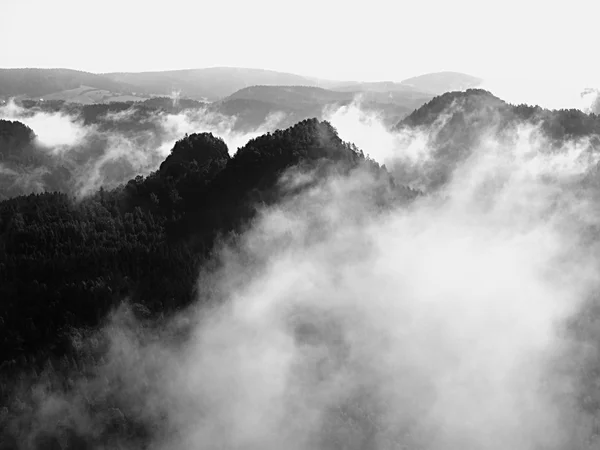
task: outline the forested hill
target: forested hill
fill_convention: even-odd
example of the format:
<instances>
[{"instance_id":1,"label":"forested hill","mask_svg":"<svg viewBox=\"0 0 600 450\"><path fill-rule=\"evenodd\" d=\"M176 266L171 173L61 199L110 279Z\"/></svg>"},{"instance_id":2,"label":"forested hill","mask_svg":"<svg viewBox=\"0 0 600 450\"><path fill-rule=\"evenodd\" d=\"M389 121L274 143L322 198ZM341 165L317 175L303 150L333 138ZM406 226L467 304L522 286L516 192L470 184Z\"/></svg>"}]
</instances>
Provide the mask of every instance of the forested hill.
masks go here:
<instances>
[{"instance_id":1,"label":"forested hill","mask_svg":"<svg viewBox=\"0 0 600 450\"><path fill-rule=\"evenodd\" d=\"M36 136L32 129L20 122L16 121L0 120L0 201L27 192L34 192L43 190L47 186L52 186L55 190L67 191L69 183L69 177L64 167L54 167L50 155L39 150L34 144Z\"/></svg>"},{"instance_id":2,"label":"forested hill","mask_svg":"<svg viewBox=\"0 0 600 450\"><path fill-rule=\"evenodd\" d=\"M127 297L152 312L166 313L190 302L193 297L200 263L210 252L218 235L226 235L242 226L254 216L256 203L267 204L277 201L285 193L276 181L286 169L300 164L323 167L334 164L342 172L364 164L383 176L401 198L410 198L415 192L394 185L387 172L352 145L343 142L329 123L306 119L293 127L251 140L231 158L223 140L208 133L189 135L177 142L169 155L157 171L146 177L138 177L120 188L109 191L103 190L78 204L63 193L32 194L0 202L0 351L4 371L32 361L43 361L48 355L61 356L69 352L68 337L70 329L95 325L118 303Z\"/></svg>"},{"instance_id":3,"label":"forested hill","mask_svg":"<svg viewBox=\"0 0 600 450\"><path fill-rule=\"evenodd\" d=\"M589 139L593 145L600 144L600 116L593 114L587 114L575 109L564 110L551 110L525 104L515 105L507 103L486 90L478 89L469 89L465 91L449 92L434 98L410 114L396 125L395 131L413 133L420 131L424 133L427 148L432 149L432 159L436 163L424 169L420 176L427 179L427 186L417 186L422 189L435 188L444 184L457 165L479 148L492 136L497 143L511 141L521 136L521 130L528 129L546 140L544 147L558 149L568 141L580 139ZM393 172L399 177L400 173Z\"/></svg>"},{"instance_id":4,"label":"forested hill","mask_svg":"<svg viewBox=\"0 0 600 450\"><path fill-rule=\"evenodd\" d=\"M30 143L35 138L35 133L27 126L17 121L0 120L0 144L1 148L13 148L17 149L22 147L22 146Z\"/></svg>"},{"instance_id":5,"label":"forested hill","mask_svg":"<svg viewBox=\"0 0 600 450\"><path fill-rule=\"evenodd\" d=\"M525 122L532 124L539 125L544 133L551 138L561 140L580 137L600 133L600 117L595 114L587 114L577 109L548 110L539 106L533 106L524 104L514 105L505 102L488 91L481 89L468 89L464 91L448 92L442 95L435 97L425 104L415 110L396 125L397 130L407 127L428 127L437 122L442 123L447 128L453 128L457 131L469 131L464 127L457 126L467 124L475 127L471 131L480 131L484 126L493 125L502 127Z\"/></svg>"}]
</instances>

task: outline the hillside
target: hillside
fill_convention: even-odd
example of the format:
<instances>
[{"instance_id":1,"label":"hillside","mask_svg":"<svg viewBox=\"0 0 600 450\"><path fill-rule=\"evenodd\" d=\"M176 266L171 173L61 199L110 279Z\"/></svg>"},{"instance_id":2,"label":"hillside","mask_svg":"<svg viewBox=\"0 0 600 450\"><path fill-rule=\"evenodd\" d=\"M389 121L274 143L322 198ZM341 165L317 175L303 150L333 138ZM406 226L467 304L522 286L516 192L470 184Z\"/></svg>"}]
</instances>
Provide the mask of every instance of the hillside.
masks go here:
<instances>
[{"instance_id":1,"label":"hillside","mask_svg":"<svg viewBox=\"0 0 600 450\"><path fill-rule=\"evenodd\" d=\"M32 129L17 121L0 120L0 201L26 193L37 192L42 192L51 186L53 190L68 191L70 182L69 172L63 167L55 167L50 156L40 151L35 144L36 135Z\"/></svg>"},{"instance_id":2,"label":"hillside","mask_svg":"<svg viewBox=\"0 0 600 450\"><path fill-rule=\"evenodd\" d=\"M313 86L317 83L305 77L292 74L266 70L239 68L215 67L213 68L177 70L173 71L132 73L114 73L102 74L106 77L116 82L134 85L142 91L149 94L168 95L175 91L180 91L182 96L198 100L215 101L227 96L240 89L255 85L300 85Z\"/></svg>"},{"instance_id":3,"label":"hillside","mask_svg":"<svg viewBox=\"0 0 600 450\"><path fill-rule=\"evenodd\" d=\"M0 317L12 317L0 346L3 362L15 358L22 352L52 351L64 325L78 326L97 323L124 292L156 312L187 303L193 293L197 263L195 258L210 249L217 234L237 229L253 216L255 201L273 203L284 194L276 184L278 178L287 169L299 164L319 165L333 163L348 170L365 164L387 177L387 173L353 146L344 143L329 123L308 119L289 128L251 140L231 158L223 140L208 133L189 135L177 142L158 170L147 177L136 177L117 190L104 190L76 205L63 193L32 194L0 202L0 266L2 309ZM43 241L48 245L37 248L38 258L29 259L29 244ZM3 125L19 128L14 134L19 136L30 132L17 123ZM59 221L61 214L70 214L72 222L66 226ZM26 320L33 320L34 328L28 331L20 328ZM65 237L64 245L52 239L52 235ZM398 188L399 194L410 197L412 192ZM167 293L173 300L171 306L164 303ZM148 258L139 259L144 252L151 252ZM170 267L167 262L171 257L175 261Z\"/></svg>"},{"instance_id":4,"label":"hillside","mask_svg":"<svg viewBox=\"0 0 600 450\"><path fill-rule=\"evenodd\" d=\"M309 86L251 86L235 92L222 100L212 104L209 109L225 115L237 117L237 127L244 130L255 128L268 121L270 116L277 114L282 116L281 126L290 126L302 120L314 117L321 118L325 105L346 105L352 102L353 94L340 93L321 88Z\"/></svg>"},{"instance_id":5,"label":"hillside","mask_svg":"<svg viewBox=\"0 0 600 450\"><path fill-rule=\"evenodd\" d=\"M456 167L462 163L492 136L500 143L512 142L518 136L517 127L529 127L540 132L548 151L559 150L566 141L588 138L593 145L600 144L600 117L593 114L586 114L579 110L549 110L536 106L509 104L484 89L468 89L465 91L449 92L434 98L401 120L395 127L397 133L410 133L415 130L426 130L424 145L432 150L431 154L433 163L422 169L419 176L422 180L427 180L424 185L419 184L419 188L435 189L442 186L446 183ZM403 167L393 171L397 177L403 178Z\"/></svg>"},{"instance_id":6,"label":"hillside","mask_svg":"<svg viewBox=\"0 0 600 450\"><path fill-rule=\"evenodd\" d=\"M433 97L428 94L418 93L411 90L407 91L340 91L310 86L252 86L240 90L222 100L211 105L211 109L229 115L235 115L241 117L244 122L258 125L266 120L271 113L283 113L286 118L284 124L290 125L306 118L315 117L321 118L325 108L346 106L356 101L360 101L360 106L363 111L378 114L386 125L392 125L418 107Z\"/></svg>"},{"instance_id":7,"label":"hillside","mask_svg":"<svg viewBox=\"0 0 600 450\"><path fill-rule=\"evenodd\" d=\"M238 99L257 100L296 109L300 109L317 105L325 106L331 104L348 104L359 96L364 101L369 102L393 104L410 108L417 108L433 97L431 94L413 91L412 89L405 90L385 89L371 90L361 85L352 85L357 89L344 91L316 87L300 86L253 86L239 90L226 98L222 101Z\"/></svg>"},{"instance_id":8,"label":"hillside","mask_svg":"<svg viewBox=\"0 0 600 450\"><path fill-rule=\"evenodd\" d=\"M355 170L368 170L380 179L378 188L362 192L372 197L374 205L410 201L416 193L395 185L385 170L366 158L356 147L344 143L329 123L307 120L289 128L251 140L232 159L223 141L210 133L189 135L177 142L158 170L147 177L138 177L116 190L101 190L94 196L76 204L63 193L34 194L0 202L0 326L0 402L6 406L0 418L0 444L5 448L12 448L25 439L35 440L37 448L54 448L61 442L69 448L96 448L106 442L125 441L132 447L147 447L153 433L151 423L134 417L124 396L116 395L120 381L109 374L103 396L91 395L87 404L76 415L63 411L62 425L39 429L34 415L21 409L20 404L36 409L40 399L28 387L49 377L48 390L62 389L56 382L67 377L76 385L93 381L94 372L103 366L110 341L95 331L127 297L132 307L125 320L162 320L189 306L201 290L211 287L210 275L206 275L205 283L197 283L198 272L212 264L213 250L223 236L232 243L257 214L257 204L270 205L296 196L325 178L328 173L347 174ZM279 182L281 174L295 166L302 170L315 169L320 176L291 188ZM99 425L92 434L76 426L72 420L92 415ZM164 338L177 346L189 331L183 323L176 336ZM17 387L13 383L24 369L29 371Z\"/></svg>"},{"instance_id":9,"label":"hillside","mask_svg":"<svg viewBox=\"0 0 600 450\"><path fill-rule=\"evenodd\" d=\"M84 86L106 91L129 93L136 89L126 84L114 81L101 75L69 69L27 69L0 69L0 97L26 96L34 98L69 90L78 89Z\"/></svg>"},{"instance_id":10,"label":"hillside","mask_svg":"<svg viewBox=\"0 0 600 450\"><path fill-rule=\"evenodd\" d=\"M390 81L374 82L344 82L306 77L293 74L266 70L240 68L215 67L211 68L153 72L96 74L66 69L0 69L0 100L12 97L52 100L61 100L86 104L115 101L141 101L154 96L171 96L175 91L179 97L206 102L217 101L236 94L248 99L248 95L262 101L271 101L261 96L274 94L260 91L268 86L284 87L323 89L327 92L314 90L311 95L324 101L325 97L336 99L344 97L339 92L353 93L360 92L377 97L377 101L381 101L381 96L393 97L395 102L417 102L429 99L431 95L478 85L481 80L464 74L449 72L428 74L406 80L399 83ZM239 92L250 87L256 87L257 93ZM307 90L301 95L309 95Z\"/></svg>"},{"instance_id":11,"label":"hillside","mask_svg":"<svg viewBox=\"0 0 600 450\"><path fill-rule=\"evenodd\" d=\"M104 101L121 101L143 99L152 96L170 95L177 90L181 96L203 101L215 101L245 87L253 85L299 85L316 86L318 81L297 75L265 70L237 68L216 67L203 69L191 69L156 72L96 74L67 69L0 69L0 98L5 98L23 96L29 98L41 98L47 95L49 99L86 103ZM85 97L84 93L93 93L93 98Z\"/></svg>"},{"instance_id":12,"label":"hillside","mask_svg":"<svg viewBox=\"0 0 600 450\"><path fill-rule=\"evenodd\" d=\"M437 96L413 112L397 124L396 129L401 129L407 127L428 127L434 124L445 113L441 129L453 129L458 133L479 132L487 126L505 127L517 123L527 123L539 125L544 133L552 139L559 141L571 138L576 138L600 133L600 117L594 114L588 114L576 109L549 110L536 106L522 104L518 105L509 104L488 91L481 89L467 89L466 91L450 92ZM465 123L466 119L469 125L476 125L473 129L468 126L459 127L456 123Z\"/></svg>"}]
</instances>

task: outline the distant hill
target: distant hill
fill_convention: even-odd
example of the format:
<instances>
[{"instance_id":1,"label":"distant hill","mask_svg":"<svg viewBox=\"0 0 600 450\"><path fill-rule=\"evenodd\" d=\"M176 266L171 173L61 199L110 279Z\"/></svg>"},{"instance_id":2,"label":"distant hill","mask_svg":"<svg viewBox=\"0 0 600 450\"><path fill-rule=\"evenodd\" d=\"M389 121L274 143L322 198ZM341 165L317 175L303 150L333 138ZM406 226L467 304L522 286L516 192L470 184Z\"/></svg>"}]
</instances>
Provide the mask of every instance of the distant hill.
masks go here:
<instances>
[{"instance_id":1,"label":"distant hill","mask_svg":"<svg viewBox=\"0 0 600 450\"><path fill-rule=\"evenodd\" d=\"M230 95L226 100L237 99L246 99L266 101L277 104L284 104L292 107L299 108L317 103L325 105L330 103L350 101L354 98L355 92L340 92L312 86L266 86L253 86L244 88Z\"/></svg>"},{"instance_id":2,"label":"distant hill","mask_svg":"<svg viewBox=\"0 0 600 450\"><path fill-rule=\"evenodd\" d=\"M247 127L257 126L265 122L271 114L281 113L285 115L284 127L289 126L301 120L313 117L321 117L325 106L334 104L341 105L346 105L351 103L354 97L353 93L342 93L316 87L304 86L252 86L239 90L221 101L213 104L211 109L226 115L238 117L241 124Z\"/></svg>"},{"instance_id":3,"label":"distant hill","mask_svg":"<svg viewBox=\"0 0 600 450\"><path fill-rule=\"evenodd\" d=\"M436 72L422 75L406 79L401 82L402 85L408 86L418 91L426 92L436 94L442 94L446 92L478 87L484 80L467 74L455 72Z\"/></svg>"},{"instance_id":4,"label":"distant hill","mask_svg":"<svg viewBox=\"0 0 600 450\"><path fill-rule=\"evenodd\" d=\"M290 126L294 123L311 115L314 116L320 115L320 110L316 110L305 112L296 109L288 105L278 104L255 99L236 98L232 99L227 99L213 103L208 106L208 111L236 118L234 127L235 131L251 132L264 124L272 114L283 114L284 116L278 126L283 127Z\"/></svg>"},{"instance_id":5,"label":"distant hill","mask_svg":"<svg viewBox=\"0 0 600 450\"><path fill-rule=\"evenodd\" d=\"M225 97L242 88L255 85L296 85L315 86L317 81L297 75L267 70L241 68L213 67L215 68L192 69L157 72L127 73L109 73L103 75L115 82L134 85L145 93L154 94L169 94L173 91L180 91L182 96L186 96L192 99L214 101Z\"/></svg>"},{"instance_id":6,"label":"distant hill","mask_svg":"<svg viewBox=\"0 0 600 450\"><path fill-rule=\"evenodd\" d=\"M467 74L455 72L437 72L435 73L430 73L406 79L400 82L388 81L340 83L328 87L334 91L349 92L391 93L402 94L407 97L420 98L431 98L432 95L437 95L452 91L463 90L469 88L479 87L484 80Z\"/></svg>"},{"instance_id":7,"label":"distant hill","mask_svg":"<svg viewBox=\"0 0 600 450\"><path fill-rule=\"evenodd\" d=\"M266 70L216 67L203 69L191 69L157 72L96 74L68 69L0 69L0 98L14 97L41 98L46 96L50 98L84 103L104 101L109 98L124 98L114 101L124 101L131 99L147 98L151 96L171 95L176 90L181 96L203 101L215 101L229 95L242 88L254 85L297 85L316 86L318 81L297 75ZM92 93L93 89L101 92Z\"/></svg>"},{"instance_id":8,"label":"distant hill","mask_svg":"<svg viewBox=\"0 0 600 450\"><path fill-rule=\"evenodd\" d=\"M212 105L216 110L228 115L243 114L246 120L253 116L249 123L261 124L269 113L281 112L289 116L285 124L290 125L306 118L313 117L321 117L324 108L330 105L345 106L359 99L363 110L379 113L386 125L394 124L413 110L432 98L431 94L418 93L412 90L402 91L339 91L310 86L251 86L240 90Z\"/></svg>"},{"instance_id":9,"label":"distant hill","mask_svg":"<svg viewBox=\"0 0 600 450\"><path fill-rule=\"evenodd\" d=\"M406 105L412 101L421 104L435 94L477 86L481 83L480 79L469 75L451 72L432 73L408 79L400 83L391 81L371 82L347 82L321 79L268 70L242 68L215 67L209 68L154 72L97 74L67 69L0 69L0 99L7 99L11 97L66 101L85 104L119 101L141 101L156 96L170 96L176 92L178 97L207 102L222 100L235 94L240 98L271 101L263 97L266 86L294 86L294 95L309 96L321 102L330 102L325 98L331 98L335 101L344 96L338 93L368 93L373 101L390 103L385 97L393 98L391 102ZM258 87L253 91L238 92L250 87ZM315 89L301 91L299 87Z\"/></svg>"},{"instance_id":10,"label":"distant hill","mask_svg":"<svg viewBox=\"0 0 600 450\"><path fill-rule=\"evenodd\" d=\"M117 82L100 75L81 71L66 69L41 69L27 68L25 69L0 69L0 97L26 96L35 98L64 91L81 88L83 86L119 93L129 93L136 90L131 86Z\"/></svg>"}]
</instances>

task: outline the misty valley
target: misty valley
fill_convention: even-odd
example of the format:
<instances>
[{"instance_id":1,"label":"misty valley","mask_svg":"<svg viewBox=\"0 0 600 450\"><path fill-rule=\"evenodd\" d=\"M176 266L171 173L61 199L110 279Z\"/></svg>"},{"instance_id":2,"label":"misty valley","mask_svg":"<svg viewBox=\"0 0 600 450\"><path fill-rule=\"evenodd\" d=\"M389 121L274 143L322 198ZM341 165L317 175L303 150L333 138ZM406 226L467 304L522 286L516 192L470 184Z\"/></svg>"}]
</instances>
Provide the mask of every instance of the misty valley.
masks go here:
<instances>
[{"instance_id":1,"label":"misty valley","mask_svg":"<svg viewBox=\"0 0 600 450\"><path fill-rule=\"evenodd\" d=\"M480 87L481 79L458 73L429 74L399 83L343 83L250 69L97 74L65 70L1 69L0 78L0 450L29 449L412 450L598 450L600 444L600 118L592 109L548 109L535 105L509 103Z\"/></svg>"}]
</instances>

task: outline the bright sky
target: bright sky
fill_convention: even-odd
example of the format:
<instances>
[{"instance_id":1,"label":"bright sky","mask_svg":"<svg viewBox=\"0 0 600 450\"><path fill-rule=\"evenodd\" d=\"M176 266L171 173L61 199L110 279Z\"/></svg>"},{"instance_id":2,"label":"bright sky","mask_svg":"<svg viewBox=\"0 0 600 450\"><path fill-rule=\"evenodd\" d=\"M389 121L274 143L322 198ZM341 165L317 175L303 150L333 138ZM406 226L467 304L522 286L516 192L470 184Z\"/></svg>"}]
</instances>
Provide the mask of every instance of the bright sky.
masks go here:
<instances>
[{"instance_id":1,"label":"bright sky","mask_svg":"<svg viewBox=\"0 0 600 450\"><path fill-rule=\"evenodd\" d=\"M446 70L459 71L483 77L549 78L594 85L600 85L600 61L597 50L599 33L597 27L600 2L589 0L554 1L550 0L426 0L398 1L302 0L298 1L272 0L175 0L163 1L131 0L0 0L0 67L64 67L96 72L161 70L218 66L258 67L326 78L353 80L398 80L423 73Z\"/></svg>"}]
</instances>

